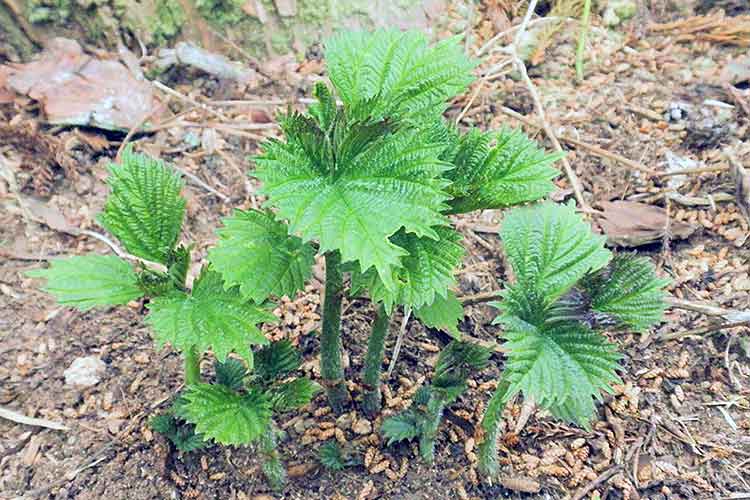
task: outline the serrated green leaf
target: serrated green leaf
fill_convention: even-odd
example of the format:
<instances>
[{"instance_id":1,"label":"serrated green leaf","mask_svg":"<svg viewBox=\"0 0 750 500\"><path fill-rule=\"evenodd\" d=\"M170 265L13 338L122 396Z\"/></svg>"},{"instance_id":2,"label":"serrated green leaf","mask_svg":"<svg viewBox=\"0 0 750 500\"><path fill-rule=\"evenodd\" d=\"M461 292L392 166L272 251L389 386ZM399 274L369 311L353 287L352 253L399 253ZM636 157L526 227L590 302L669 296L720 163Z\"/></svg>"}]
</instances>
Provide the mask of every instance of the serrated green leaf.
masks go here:
<instances>
[{"instance_id":1,"label":"serrated green leaf","mask_svg":"<svg viewBox=\"0 0 750 500\"><path fill-rule=\"evenodd\" d=\"M60 304L72 306L84 311L96 306L121 305L144 295L138 284L138 277L129 263L116 256L86 255L50 260L50 268L27 271L26 275L33 278L44 278L48 281L42 289L55 297Z\"/></svg>"},{"instance_id":2,"label":"serrated green leaf","mask_svg":"<svg viewBox=\"0 0 750 500\"><path fill-rule=\"evenodd\" d=\"M318 449L318 458L321 464L327 469L335 471L340 471L344 469L348 466L348 461L344 458L342 450L336 441L327 441Z\"/></svg>"},{"instance_id":3,"label":"serrated green leaf","mask_svg":"<svg viewBox=\"0 0 750 500\"><path fill-rule=\"evenodd\" d=\"M456 134L453 147L446 152L443 158L456 166L444 175L452 181L448 191L453 197L450 203L452 213L463 213L475 210L501 208L543 198L555 189L552 180L560 173L550 165L562 157L557 154L547 154L520 130L504 129L498 132L481 132L475 128L462 135Z\"/></svg>"},{"instance_id":4,"label":"serrated green leaf","mask_svg":"<svg viewBox=\"0 0 750 500\"><path fill-rule=\"evenodd\" d=\"M233 391L225 386L200 383L189 386L184 396L187 402L184 409L187 420L195 424L197 432L203 435L207 439L212 439L221 444L228 445L241 445L248 444L256 440L267 430L272 416L271 403L261 391L251 390L244 394Z\"/></svg>"},{"instance_id":5,"label":"serrated green leaf","mask_svg":"<svg viewBox=\"0 0 750 500\"><path fill-rule=\"evenodd\" d=\"M161 345L169 343L176 349L183 351L193 347L200 351L212 349L217 358L222 362L230 352L238 353L252 368L254 360L249 346L268 344L267 340L257 325L261 323L277 321L275 316L260 307L242 299L236 289L224 290L223 283L219 274L211 270L204 270L197 281L191 294L176 292L169 295L155 298L148 304L149 312L146 321L154 327L156 341Z\"/></svg>"},{"instance_id":6,"label":"serrated green leaf","mask_svg":"<svg viewBox=\"0 0 750 500\"><path fill-rule=\"evenodd\" d=\"M299 408L310 403L315 395L322 389L318 384L306 378L298 378L288 382L284 382L274 386L268 391L269 399L271 400L273 409L277 411L287 411Z\"/></svg>"},{"instance_id":7,"label":"serrated green leaf","mask_svg":"<svg viewBox=\"0 0 750 500\"><path fill-rule=\"evenodd\" d=\"M248 373L247 369L242 361L232 358L228 358L223 362L216 360L214 364L216 379L216 383L224 386L230 389L237 391L241 390L244 386L244 380Z\"/></svg>"},{"instance_id":8,"label":"serrated green leaf","mask_svg":"<svg viewBox=\"0 0 750 500\"><path fill-rule=\"evenodd\" d=\"M394 290L389 290L375 272L371 271L361 276L353 275L353 282L363 281L374 301L384 303L388 312L397 304L418 308L434 303L439 298L446 298L449 288L455 285L455 272L463 260L464 248L460 245L461 235L449 227L438 226L434 228L437 239L422 237L400 231L390 238L392 242L408 252L401 260L401 267L394 269L393 274Z\"/></svg>"},{"instance_id":9,"label":"serrated green leaf","mask_svg":"<svg viewBox=\"0 0 750 500\"><path fill-rule=\"evenodd\" d=\"M611 392L611 384L620 383L617 373L619 356L614 345L610 343L601 335L589 329L581 323L561 323L539 328L513 316L503 316L502 321L506 327L504 335L507 341L505 345L509 352L503 377L510 383L509 394L514 394L520 391L527 397L533 398L541 407L548 408L580 425L587 425L594 411L594 400L600 398L601 391Z\"/></svg>"},{"instance_id":10,"label":"serrated green leaf","mask_svg":"<svg viewBox=\"0 0 750 500\"><path fill-rule=\"evenodd\" d=\"M441 114L447 101L464 90L473 79L471 72L476 63L466 56L457 38L451 38L430 46L426 36L417 31L381 30L373 33L361 32L343 32L327 40L325 54L326 65L330 79L346 107L355 107L366 101L371 116L413 116L423 114Z\"/></svg>"},{"instance_id":11,"label":"serrated green leaf","mask_svg":"<svg viewBox=\"0 0 750 500\"><path fill-rule=\"evenodd\" d=\"M209 251L209 258L216 270L220 272L228 287L238 285L241 293L244 297L259 303L271 296L294 296L297 291L303 289L305 283L311 274L314 261L315 250L296 236L290 236L286 224L275 220L272 213L254 210L244 211L236 210L231 217L223 219L224 227L218 231L220 238L216 246Z\"/></svg>"},{"instance_id":12,"label":"serrated green leaf","mask_svg":"<svg viewBox=\"0 0 750 500\"><path fill-rule=\"evenodd\" d=\"M335 141L341 145L335 156L331 151L331 139L321 132L312 131L313 126L307 118L295 114L282 122L286 142L270 140L263 144L263 154L256 158L255 176L263 182L262 191L269 199L268 204L277 207L280 217L289 220L291 233L300 235L304 241L318 240L321 252L339 250L344 261L357 261L364 272L374 267L387 289L395 289L392 270L400 266L400 257L408 254L405 249L388 239L402 228L415 236L438 239L434 226L445 225L448 220L440 213L448 196L442 190L446 182L439 177L449 165L437 159L444 145L426 141L419 129L404 126L390 133L371 123L338 123L333 136L341 129L345 138ZM367 140L353 139L349 143L347 137L357 137L360 132L366 135Z\"/></svg>"},{"instance_id":13,"label":"serrated green leaf","mask_svg":"<svg viewBox=\"0 0 750 500\"><path fill-rule=\"evenodd\" d=\"M616 254L609 265L583 279L580 285L590 297L592 311L614 318L618 323L626 325L637 331L641 331L660 321L666 307L663 288L669 284L669 280L656 278L654 267L649 259L629 254Z\"/></svg>"},{"instance_id":14,"label":"serrated green leaf","mask_svg":"<svg viewBox=\"0 0 750 500\"><path fill-rule=\"evenodd\" d=\"M257 378L265 382L269 382L283 377L299 368L302 362L301 356L291 343L290 341L285 339L280 341L273 342L259 349L255 354L255 362L254 373Z\"/></svg>"},{"instance_id":15,"label":"serrated green leaf","mask_svg":"<svg viewBox=\"0 0 750 500\"><path fill-rule=\"evenodd\" d=\"M419 418L412 410L406 410L393 416L386 418L381 425L381 432L387 440L387 445L389 446L396 442L404 440L410 440L416 438L419 434Z\"/></svg>"},{"instance_id":16,"label":"serrated green leaf","mask_svg":"<svg viewBox=\"0 0 750 500\"><path fill-rule=\"evenodd\" d=\"M455 339L459 341L461 334L458 328L458 323L464 318L464 312L462 304L456 297L454 292L449 290L444 297L436 294L433 303L414 310L415 315L424 325L448 332Z\"/></svg>"},{"instance_id":17,"label":"serrated green leaf","mask_svg":"<svg viewBox=\"0 0 750 500\"><path fill-rule=\"evenodd\" d=\"M577 215L573 204L563 205L546 202L535 206L514 209L508 212L502 223L501 236L506 254L516 277L518 288L546 304L550 304L568 290L588 272L597 270L606 265L612 254L604 247L605 237L593 234L590 227Z\"/></svg>"},{"instance_id":18,"label":"serrated green leaf","mask_svg":"<svg viewBox=\"0 0 750 500\"><path fill-rule=\"evenodd\" d=\"M131 254L152 261L166 264L170 251L174 248L180 233L185 207L185 200L179 195L183 185L179 175L162 162L140 154L133 153L131 148L127 148L123 151L121 165L111 164L109 168L110 176L107 181L111 190L103 211L97 219L110 232L119 239Z\"/></svg>"}]
</instances>

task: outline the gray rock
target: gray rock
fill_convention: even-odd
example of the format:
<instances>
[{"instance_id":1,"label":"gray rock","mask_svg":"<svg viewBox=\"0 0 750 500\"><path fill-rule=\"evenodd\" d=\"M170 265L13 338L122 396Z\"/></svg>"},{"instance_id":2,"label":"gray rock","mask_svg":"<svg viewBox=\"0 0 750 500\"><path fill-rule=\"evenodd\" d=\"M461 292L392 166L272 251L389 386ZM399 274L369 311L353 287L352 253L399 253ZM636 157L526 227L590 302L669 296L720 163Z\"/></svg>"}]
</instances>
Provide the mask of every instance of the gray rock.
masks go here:
<instances>
[{"instance_id":1,"label":"gray rock","mask_svg":"<svg viewBox=\"0 0 750 500\"><path fill-rule=\"evenodd\" d=\"M99 383L106 370L106 364L95 356L77 357L64 372L65 381L66 385L82 387L90 387Z\"/></svg>"}]
</instances>

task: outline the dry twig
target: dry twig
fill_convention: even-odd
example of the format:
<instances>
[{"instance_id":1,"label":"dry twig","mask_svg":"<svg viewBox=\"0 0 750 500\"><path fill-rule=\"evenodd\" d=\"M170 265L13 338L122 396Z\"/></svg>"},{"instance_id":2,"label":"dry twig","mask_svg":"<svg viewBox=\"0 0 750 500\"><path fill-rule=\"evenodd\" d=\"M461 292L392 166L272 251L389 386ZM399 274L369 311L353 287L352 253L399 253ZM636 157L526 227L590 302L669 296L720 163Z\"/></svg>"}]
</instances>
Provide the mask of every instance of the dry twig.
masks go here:
<instances>
[{"instance_id":1,"label":"dry twig","mask_svg":"<svg viewBox=\"0 0 750 500\"><path fill-rule=\"evenodd\" d=\"M2 418L20 424L56 430L67 431L68 427L60 423L46 419L29 417L9 409L0 406L0 418Z\"/></svg>"}]
</instances>

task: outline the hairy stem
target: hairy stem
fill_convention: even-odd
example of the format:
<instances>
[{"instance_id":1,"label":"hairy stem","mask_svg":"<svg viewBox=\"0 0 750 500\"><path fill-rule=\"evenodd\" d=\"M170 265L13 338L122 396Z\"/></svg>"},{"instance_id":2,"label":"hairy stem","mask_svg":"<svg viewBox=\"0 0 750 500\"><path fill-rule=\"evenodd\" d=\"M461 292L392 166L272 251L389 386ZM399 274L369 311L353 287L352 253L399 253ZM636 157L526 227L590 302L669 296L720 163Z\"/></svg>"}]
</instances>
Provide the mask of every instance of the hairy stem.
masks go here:
<instances>
[{"instance_id":1,"label":"hairy stem","mask_svg":"<svg viewBox=\"0 0 750 500\"><path fill-rule=\"evenodd\" d=\"M335 413L342 413L349 396L345 385L341 359L342 355L341 333L340 328L343 291L343 274L341 268L341 257L339 251L332 251L325 254L326 268L326 279L324 295L321 341L321 372L327 392L329 403Z\"/></svg>"},{"instance_id":2,"label":"hairy stem","mask_svg":"<svg viewBox=\"0 0 750 500\"><path fill-rule=\"evenodd\" d=\"M433 394L430 399L427 405L427 409L424 422L421 431L419 444L420 454L425 462L432 464L434 460L434 451L435 441L446 403L443 399Z\"/></svg>"},{"instance_id":3,"label":"hairy stem","mask_svg":"<svg viewBox=\"0 0 750 500\"><path fill-rule=\"evenodd\" d=\"M280 455L277 449L277 437L280 432L273 421L272 421L265 433L260 438L258 442L258 449L262 456L262 470L271 487L275 491L282 491L287 480L287 475L285 467L280 458Z\"/></svg>"},{"instance_id":4,"label":"hairy stem","mask_svg":"<svg viewBox=\"0 0 750 500\"><path fill-rule=\"evenodd\" d=\"M498 471L497 452L497 441L500 425L502 421L502 413L508 399L509 382L501 380L490 401L483 417L481 424L484 431L484 439L479 448L479 468L482 473L489 476L496 476Z\"/></svg>"},{"instance_id":5,"label":"hairy stem","mask_svg":"<svg viewBox=\"0 0 750 500\"><path fill-rule=\"evenodd\" d=\"M197 352L194 347L192 347L184 352L185 380L185 385L193 385L199 383L201 379L200 370L200 356Z\"/></svg>"},{"instance_id":6,"label":"hairy stem","mask_svg":"<svg viewBox=\"0 0 750 500\"><path fill-rule=\"evenodd\" d=\"M385 307L381 304L378 309L371 333L369 338L368 345L363 371L363 382L365 389L363 404L363 409L366 414L371 417L377 414L380 409L381 403L380 379L385 347L385 342L388 332L389 321L390 317L386 312Z\"/></svg>"}]
</instances>

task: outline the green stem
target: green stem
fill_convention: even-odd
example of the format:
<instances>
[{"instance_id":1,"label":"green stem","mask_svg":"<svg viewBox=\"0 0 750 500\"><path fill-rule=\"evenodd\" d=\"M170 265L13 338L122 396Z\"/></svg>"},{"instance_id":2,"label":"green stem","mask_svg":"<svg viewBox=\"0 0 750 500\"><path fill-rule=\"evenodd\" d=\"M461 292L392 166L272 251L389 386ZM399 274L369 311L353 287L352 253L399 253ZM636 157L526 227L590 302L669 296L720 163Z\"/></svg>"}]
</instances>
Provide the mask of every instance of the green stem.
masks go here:
<instances>
[{"instance_id":1,"label":"green stem","mask_svg":"<svg viewBox=\"0 0 750 500\"><path fill-rule=\"evenodd\" d=\"M327 393L330 406L337 414L343 413L344 407L349 398L348 392L344 383L344 376L341 359L342 353L341 332L340 328L343 291L343 275L341 267L341 257L339 251L333 251L325 253L326 269L326 279L324 297L321 339L321 373Z\"/></svg>"},{"instance_id":2,"label":"green stem","mask_svg":"<svg viewBox=\"0 0 750 500\"><path fill-rule=\"evenodd\" d=\"M371 333L369 338L368 345L363 371L363 383L365 390L363 401L363 407L364 411L368 416L373 417L379 412L381 404L380 377L385 348L385 342L389 329L389 316L386 311L384 306L381 304L378 309Z\"/></svg>"},{"instance_id":3,"label":"green stem","mask_svg":"<svg viewBox=\"0 0 750 500\"><path fill-rule=\"evenodd\" d=\"M420 454L427 464L432 464L434 460L434 450L437 433L443 414L446 402L433 394L430 399L427 405L425 419L420 434L419 449L420 447Z\"/></svg>"},{"instance_id":4,"label":"green stem","mask_svg":"<svg viewBox=\"0 0 750 500\"><path fill-rule=\"evenodd\" d=\"M575 64L576 68L576 78L579 83L583 81L584 76L583 61L587 35L589 28L589 22L591 6L591 0L585 0L581 20L580 30L577 47Z\"/></svg>"},{"instance_id":5,"label":"green stem","mask_svg":"<svg viewBox=\"0 0 750 500\"><path fill-rule=\"evenodd\" d=\"M287 475L285 467L281 460L277 447L278 436L280 432L273 421L272 421L265 433L262 434L258 443L258 448L262 457L262 463L261 468L272 489L277 492L282 491L287 481Z\"/></svg>"},{"instance_id":6,"label":"green stem","mask_svg":"<svg viewBox=\"0 0 750 500\"><path fill-rule=\"evenodd\" d=\"M193 346L184 352L185 378L185 385L193 385L199 383L201 379L200 368L200 357Z\"/></svg>"},{"instance_id":7,"label":"green stem","mask_svg":"<svg viewBox=\"0 0 750 500\"><path fill-rule=\"evenodd\" d=\"M509 383L505 380L501 380L490 401L483 417L481 424L484 431L484 439L479 448L479 468L482 473L491 477L496 476L498 471L497 450L497 441L503 410L508 400L509 394L508 395Z\"/></svg>"}]
</instances>

